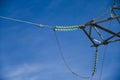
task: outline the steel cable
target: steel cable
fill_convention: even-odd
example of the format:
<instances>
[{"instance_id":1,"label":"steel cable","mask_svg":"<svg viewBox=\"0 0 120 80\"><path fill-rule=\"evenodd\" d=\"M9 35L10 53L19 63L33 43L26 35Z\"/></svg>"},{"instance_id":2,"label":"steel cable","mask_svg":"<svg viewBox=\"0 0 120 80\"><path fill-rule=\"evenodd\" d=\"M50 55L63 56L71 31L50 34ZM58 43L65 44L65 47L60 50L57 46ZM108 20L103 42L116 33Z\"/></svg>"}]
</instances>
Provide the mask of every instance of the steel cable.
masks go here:
<instances>
[{"instance_id":1,"label":"steel cable","mask_svg":"<svg viewBox=\"0 0 120 80\"><path fill-rule=\"evenodd\" d=\"M56 33L56 31L54 31L54 34L57 44L58 47L61 55L61 57L67 69L74 75L80 78L85 79L89 79L91 77L88 77L82 76L72 70L70 66L68 64L64 56L64 54L61 47L58 37Z\"/></svg>"}]
</instances>

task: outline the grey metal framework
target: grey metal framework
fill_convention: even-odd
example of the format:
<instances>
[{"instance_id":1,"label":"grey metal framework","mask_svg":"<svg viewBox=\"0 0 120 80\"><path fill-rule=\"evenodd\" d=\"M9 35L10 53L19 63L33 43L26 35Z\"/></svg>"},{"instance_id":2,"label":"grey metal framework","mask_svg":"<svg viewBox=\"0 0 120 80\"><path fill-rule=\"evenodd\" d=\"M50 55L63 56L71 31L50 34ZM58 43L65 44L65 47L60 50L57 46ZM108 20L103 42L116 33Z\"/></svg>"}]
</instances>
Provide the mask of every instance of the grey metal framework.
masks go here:
<instances>
[{"instance_id":1,"label":"grey metal framework","mask_svg":"<svg viewBox=\"0 0 120 80\"><path fill-rule=\"evenodd\" d=\"M78 27L83 30L83 31L87 36L92 43L93 44L92 47L97 47L101 45L107 45L107 44L120 41L120 32L116 32L118 33L111 31L113 30L110 30L100 25L99 23L101 23L116 19L119 24L120 24L120 15L117 15L115 11L115 10L119 10L120 12L120 7L118 6L116 6L118 5L114 3L114 5L111 9L111 14L114 15L110 17L99 21L96 21L92 20L86 24ZM92 33L92 29L94 28L97 33L97 36L98 34L99 38L101 38L101 39L100 43L97 43L94 39L91 34ZM109 34L111 34L111 36L107 37L109 38L104 39L102 34L97 30L100 29L108 33ZM117 37L119 38L115 40L111 40L115 37ZM86 30L87 27L89 27L89 30Z\"/></svg>"}]
</instances>

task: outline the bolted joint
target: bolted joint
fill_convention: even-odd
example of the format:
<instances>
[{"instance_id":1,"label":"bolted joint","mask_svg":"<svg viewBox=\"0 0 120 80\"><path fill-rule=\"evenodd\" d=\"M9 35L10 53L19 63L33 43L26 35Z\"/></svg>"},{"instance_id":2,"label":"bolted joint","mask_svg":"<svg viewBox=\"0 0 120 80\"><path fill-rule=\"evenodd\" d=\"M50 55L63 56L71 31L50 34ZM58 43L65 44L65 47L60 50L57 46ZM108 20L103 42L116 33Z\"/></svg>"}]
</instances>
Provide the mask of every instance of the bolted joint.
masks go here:
<instances>
[{"instance_id":1,"label":"bolted joint","mask_svg":"<svg viewBox=\"0 0 120 80\"><path fill-rule=\"evenodd\" d=\"M97 47L101 45L98 44L94 44L94 45L89 46L91 47Z\"/></svg>"},{"instance_id":2,"label":"bolted joint","mask_svg":"<svg viewBox=\"0 0 120 80\"><path fill-rule=\"evenodd\" d=\"M103 41L103 44L106 45L109 43L107 41Z\"/></svg>"},{"instance_id":3,"label":"bolted joint","mask_svg":"<svg viewBox=\"0 0 120 80\"><path fill-rule=\"evenodd\" d=\"M84 25L78 27L81 29L85 29L87 27Z\"/></svg>"}]
</instances>

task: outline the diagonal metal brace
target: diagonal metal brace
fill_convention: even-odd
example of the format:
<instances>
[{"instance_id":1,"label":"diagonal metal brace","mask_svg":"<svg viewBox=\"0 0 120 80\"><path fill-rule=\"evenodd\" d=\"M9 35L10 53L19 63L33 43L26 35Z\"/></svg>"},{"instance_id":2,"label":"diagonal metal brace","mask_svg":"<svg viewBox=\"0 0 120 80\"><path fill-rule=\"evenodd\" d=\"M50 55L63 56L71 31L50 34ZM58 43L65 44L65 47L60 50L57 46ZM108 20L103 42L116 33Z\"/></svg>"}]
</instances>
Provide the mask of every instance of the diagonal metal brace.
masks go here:
<instances>
[{"instance_id":1,"label":"diagonal metal brace","mask_svg":"<svg viewBox=\"0 0 120 80\"><path fill-rule=\"evenodd\" d=\"M95 24L91 24L94 26L95 26L100 29L105 31L106 32L107 32L111 34L120 38L120 35L112 31L102 27L102 26Z\"/></svg>"},{"instance_id":2,"label":"diagonal metal brace","mask_svg":"<svg viewBox=\"0 0 120 80\"><path fill-rule=\"evenodd\" d=\"M98 46L94 41L90 34L84 29L86 28L81 28L83 31L87 36L92 43L93 43L94 47L97 47Z\"/></svg>"}]
</instances>

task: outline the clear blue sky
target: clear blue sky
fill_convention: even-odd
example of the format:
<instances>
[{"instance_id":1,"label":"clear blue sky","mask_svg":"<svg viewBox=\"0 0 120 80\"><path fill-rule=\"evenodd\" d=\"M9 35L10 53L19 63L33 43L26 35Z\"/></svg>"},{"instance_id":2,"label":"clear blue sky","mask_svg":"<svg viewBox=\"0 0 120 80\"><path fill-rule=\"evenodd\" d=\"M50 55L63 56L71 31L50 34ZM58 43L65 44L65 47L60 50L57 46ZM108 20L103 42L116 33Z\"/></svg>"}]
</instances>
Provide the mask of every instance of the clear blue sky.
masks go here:
<instances>
[{"instance_id":1,"label":"clear blue sky","mask_svg":"<svg viewBox=\"0 0 120 80\"><path fill-rule=\"evenodd\" d=\"M53 30L49 29L42 29L37 27L33 25L21 23L3 19L0 19L0 80L83 80L71 74L65 66L60 56L60 54L54 35ZM52 26L59 25L79 25L83 24L87 22L108 10L112 5L112 0L1 0L0 3L0 15L19 19L34 22L48 25ZM58 32L59 39L66 59L68 63L74 71L81 75L85 76L89 76L92 70L93 65L94 61L94 57L95 49L90 47L91 43L86 36L81 30L76 30L78 31L64 32ZM103 71L102 80L120 80L120 43L114 43L107 46L107 48L105 62ZM104 45L99 48L99 56L97 65L97 69L96 73L94 77L94 80L98 80L100 72L102 57L105 49ZM101 24L103 25L110 29L110 28L116 31L120 31L120 26L119 24L115 22L110 22L112 23ZM88 80L90 79L85 79Z\"/></svg>"}]
</instances>

